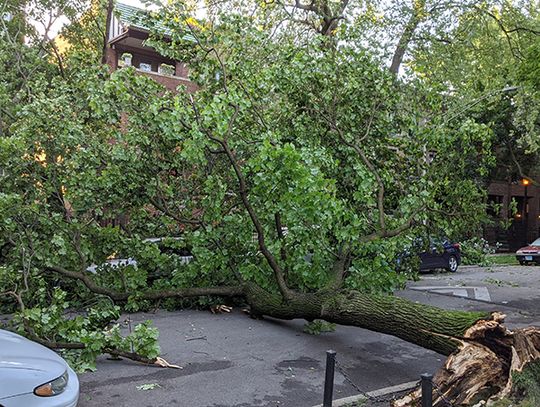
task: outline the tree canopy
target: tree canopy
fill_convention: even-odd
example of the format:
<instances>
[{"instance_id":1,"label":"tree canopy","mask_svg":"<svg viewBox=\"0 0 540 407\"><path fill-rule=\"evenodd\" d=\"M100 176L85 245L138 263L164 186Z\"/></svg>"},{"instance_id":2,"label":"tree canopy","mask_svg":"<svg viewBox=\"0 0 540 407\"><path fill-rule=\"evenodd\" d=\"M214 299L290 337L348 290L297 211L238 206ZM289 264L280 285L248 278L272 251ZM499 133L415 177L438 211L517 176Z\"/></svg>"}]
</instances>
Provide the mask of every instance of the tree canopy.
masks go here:
<instances>
[{"instance_id":1,"label":"tree canopy","mask_svg":"<svg viewBox=\"0 0 540 407\"><path fill-rule=\"evenodd\" d=\"M195 93L165 91L159 84L127 67L113 72L101 62L103 24L109 3L92 2L87 9L68 1L63 6L74 19L62 32L63 49L50 38L22 40L18 36L34 32L21 11L0 34L1 103L0 130L0 283L3 309L15 311L12 323L18 330L53 347L65 348L85 368L92 368L96 354L106 352L150 362L158 356L157 333L148 323L140 325L125 339L112 325L122 309L133 311L156 305L179 307L197 297L200 305L226 297L246 299L255 314L324 319L381 330L447 354L459 348L459 337L479 320L493 318L483 313L442 312L408 304L388 295L415 275L414 265L398 272L396 258L420 235L446 236L459 239L477 231L484 218L485 183L495 165L501 139L529 154L535 150L539 85L536 79L539 19L531 3L431 3L420 1L409 5L337 2L236 4L230 7L209 4L206 19L198 21L185 3L171 2L146 18L155 29L148 43L166 56L189 63L191 80L200 87ZM370 311L404 308L397 321L369 318ZM147 238L161 238L164 245L190 253L192 261L168 253ZM136 266L112 267L105 263L108 258L136 259ZM415 313L424 333L402 326ZM344 316L342 308L347 301L357 306L355 317ZM394 42L381 31L401 33ZM37 0L26 7L53 7ZM163 38L163 26L171 35Z\"/></svg>"}]
</instances>

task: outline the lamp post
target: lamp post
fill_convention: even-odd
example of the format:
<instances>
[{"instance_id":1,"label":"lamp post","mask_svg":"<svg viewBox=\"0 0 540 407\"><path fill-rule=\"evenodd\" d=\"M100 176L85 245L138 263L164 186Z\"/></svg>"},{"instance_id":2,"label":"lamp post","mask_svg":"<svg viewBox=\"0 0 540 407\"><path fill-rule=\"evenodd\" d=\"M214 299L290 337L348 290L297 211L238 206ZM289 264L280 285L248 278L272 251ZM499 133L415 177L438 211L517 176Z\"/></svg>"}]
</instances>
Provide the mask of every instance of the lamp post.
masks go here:
<instances>
[{"instance_id":1,"label":"lamp post","mask_svg":"<svg viewBox=\"0 0 540 407\"><path fill-rule=\"evenodd\" d=\"M528 238L529 213L528 206L528 186L531 182L527 179L522 177L522 184L524 187L524 213L525 235L525 244L528 244L529 239Z\"/></svg>"}]
</instances>

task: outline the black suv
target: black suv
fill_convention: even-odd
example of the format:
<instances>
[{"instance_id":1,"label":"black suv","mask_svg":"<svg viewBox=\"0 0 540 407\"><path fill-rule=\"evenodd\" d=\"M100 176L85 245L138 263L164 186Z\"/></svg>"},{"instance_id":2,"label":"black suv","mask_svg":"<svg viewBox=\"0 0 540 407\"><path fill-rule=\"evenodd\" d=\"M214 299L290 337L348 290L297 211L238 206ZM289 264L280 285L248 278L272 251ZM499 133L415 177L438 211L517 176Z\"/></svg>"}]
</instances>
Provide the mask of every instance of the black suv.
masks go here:
<instances>
[{"instance_id":1,"label":"black suv","mask_svg":"<svg viewBox=\"0 0 540 407\"><path fill-rule=\"evenodd\" d=\"M406 250L396 259L398 270L403 268L408 259L417 254L420 260L419 271L425 271L442 268L452 272L456 272L461 262L460 243L453 243L449 240L445 238L435 239L437 238L431 238L426 242L420 238L414 240L410 248Z\"/></svg>"}]
</instances>

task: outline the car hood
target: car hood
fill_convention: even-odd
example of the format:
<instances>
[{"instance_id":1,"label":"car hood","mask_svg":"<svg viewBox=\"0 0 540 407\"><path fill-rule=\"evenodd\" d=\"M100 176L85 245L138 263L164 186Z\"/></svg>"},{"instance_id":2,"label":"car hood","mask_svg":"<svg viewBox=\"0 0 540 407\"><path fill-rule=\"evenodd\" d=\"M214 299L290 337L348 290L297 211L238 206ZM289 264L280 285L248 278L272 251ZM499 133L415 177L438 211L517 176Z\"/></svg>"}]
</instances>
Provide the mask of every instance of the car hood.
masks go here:
<instances>
[{"instance_id":1,"label":"car hood","mask_svg":"<svg viewBox=\"0 0 540 407\"><path fill-rule=\"evenodd\" d=\"M529 246L531 245L520 248L517 252L540 252L540 246Z\"/></svg>"},{"instance_id":2,"label":"car hood","mask_svg":"<svg viewBox=\"0 0 540 407\"><path fill-rule=\"evenodd\" d=\"M20 394L32 392L34 388L54 379L62 375L67 370L67 364L59 355L47 348L35 342L29 340L21 336L5 330L0 330L0 384L0 400L4 398Z\"/></svg>"}]
</instances>

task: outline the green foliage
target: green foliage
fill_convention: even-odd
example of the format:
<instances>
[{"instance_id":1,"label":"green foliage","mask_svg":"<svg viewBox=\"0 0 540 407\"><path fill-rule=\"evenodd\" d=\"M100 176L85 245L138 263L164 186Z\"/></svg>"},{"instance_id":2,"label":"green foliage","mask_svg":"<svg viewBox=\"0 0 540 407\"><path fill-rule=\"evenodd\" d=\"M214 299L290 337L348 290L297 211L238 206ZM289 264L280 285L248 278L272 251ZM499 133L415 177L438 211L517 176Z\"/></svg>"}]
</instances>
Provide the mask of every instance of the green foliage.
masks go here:
<instances>
[{"instance_id":1,"label":"green foliage","mask_svg":"<svg viewBox=\"0 0 540 407\"><path fill-rule=\"evenodd\" d=\"M33 335L53 343L78 343L85 345L83 349L63 350L63 355L68 361L72 368L80 372L87 370L94 370L96 357L111 350L118 350L126 352L135 352L144 357L151 359L159 356L158 332L149 321L136 325L133 331L124 336L120 331L120 325L116 322L120 316L120 307L112 304L109 300L103 299L90 308L76 312L70 309L71 304L67 300L67 293L57 288L52 292L52 298L48 299L44 290L40 290L35 294L43 296L43 300L39 301L40 305L15 313L10 323L18 327L20 333L25 334L29 326Z\"/></svg>"},{"instance_id":2,"label":"green foliage","mask_svg":"<svg viewBox=\"0 0 540 407\"><path fill-rule=\"evenodd\" d=\"M460 241L461 248L462 260L463 264L468 265L473 265L488 266L492 264L490 255L495 253L495 249L489 245L489 243L483 238L474 237L467 240Z\"/></svg>"},{"instance_id":3,"label":"green foliage","mask_svg":"<svg viewBox=\"0 0 540 407\"><path fill-rule=\"evenodd\" d=\"M488 257L488 261L493 265L517 265L519 264L516 258L515 254L499 254L497 255L493 255Z\"/></svg>"},{"instance_id":4,"label":"green foliage","mask_svg":"<svg viewBox=\"0 0 540 407\"><path fill-rule=\"evenodd\" d=\"M149 384L145 384L137 386L136 387L137 390L144 391L153 390L162 387L157 383L147 383Z\"/></svg>"},{"instance_id":5,"label":"green foliage","mask_svg":"<svg viewBox=\"0 0 540 407\"><path fill-rule=\"evenodd\" d=\"M313 320L315 321L310 321L305 324L302 331L311 335L319 335L326 332L335 332L336 325L332 323L329 323L323 320Z\"/></svg>"},{"instance_id":6,"label":"green foliage","mask_svg":"<svg viewBox=\"0 0 540 407\"><path fill-rule=\"evenodd\" d=\"M529 399L532 405L540 403L540 361L536 360L537 361L532 361L526 364L521 372L517 372L513 373L512 378L516 390Z\"/></svg>"},{"instance_id":7,"label":"green foliage","mask_svg":"<svg viewBox=\"0 0 540 407\"><path fill-rule=\"evenodd\" d=\"M400 239L381 241L364 245L363 249L352 263L349 271L349 275L346 281L346 287L368 293L391 293L398 288L403 288L407 280L414 277L417 273L418 267L418 260L416 256L402 256L406 249L402 236Z\"/></svg>"},{"instance_id":8,"label":"green foliage","mask_svg":"<svg viewBox=\"0 0 540 407\"><path fill-rule=\"evenodd\" d=\"M501 287L507 286L514 287L519 287L519 284L514 282L510 282L508 281L490 278L485 278L487 279L482 280L488 284L490 284L495 285Z\"/></svg>"},{"instance_id":9,"label":"green foliage","mask_svg":"<svg viewBox=\"0 0 540 407\"><path fill-rule=\"evenodd\" d=\"M516 1L488 2L452 7L452 13L431 16L432 24L426 24L426 44L414 49L410 69L430 86L442 90L452 88L445 112L448 120L464 120L469 117L488 126L494 134L493 152L498 163L490 172L490 179L505 180L509 178L516 179L523 174L536 174L538 170L538 146L539 100L537 84L538 60L538 34L540 26L537 7Z\"/></svg>"},{"instance_id":10,"label":"green foliage","mask_svg":"<svg viewBox=\"0 0 540 407\"><path fill-rule=\"evenodd\" d=\"M533 404L533 401L526 400L516 401L508 398L504 398L496 401L493 403L493 407L535 407L535 404Z\"/></svg>"},{"instance_id":11,"label":"green foliage","mask_svg":"<svg viewBox=\"0 0 540 407\"><path fill-rule=\"evenodd\" d=\"M506 398L497 401L492 405L495 407L532 407L537 406L540 401L540 361L534 361L527 364L521 372L514 372L512 375L512 379L515 391L511 398Z\"/></svg>"},{"instance_id":12,"label":"green foliage","mask_svg":"<svg viewBox=\"0 0 540 407\"><path fill-rule=\"evenodd\" d=\"M523 82L527 84L537 91L540 91L540 41L538 39L534 42L527 48L523 62L520 65L518 69L518 74Z\"/></svg>"}]
</instances>

